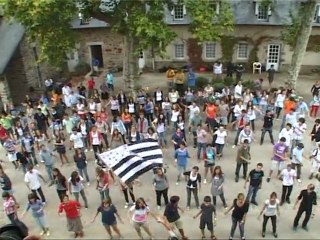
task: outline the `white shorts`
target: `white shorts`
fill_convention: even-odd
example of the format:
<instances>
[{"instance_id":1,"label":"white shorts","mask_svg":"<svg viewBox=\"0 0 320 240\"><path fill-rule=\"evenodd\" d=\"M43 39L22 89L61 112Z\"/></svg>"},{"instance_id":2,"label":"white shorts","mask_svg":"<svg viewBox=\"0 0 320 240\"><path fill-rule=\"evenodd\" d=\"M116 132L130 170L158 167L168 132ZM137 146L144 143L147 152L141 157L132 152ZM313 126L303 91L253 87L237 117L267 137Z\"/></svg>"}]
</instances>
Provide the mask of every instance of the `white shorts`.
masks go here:
<instances>
[{"instance_id":1,"label":"white shorts","mask_svg":"<svg viewBox=\"0 0 320 240\"><path fill-rule=\"evenodd\" d=\"M281 171L283 168L284 170L285 164L285 162L284 161L280 161L272 160L271 170L274 171L276 170Z\"/></svg>"},{"instance_id":2,"label":"white shorts","mask_svg":"<svg viewBox=\"0 0 320 240\"><path fill-rule=\"evenodd\" d=\"M312 159L310 172L312 173L316 173L320 172L319 169L320 171L320 162L319 162L314 159Z\"/></svg>"},{"instance_id":3,"label":"white shorts","mask_svg":"<svg viewBox=\"0 0 320 240\"><path fill-rule=\"evenodd\" d=\"M16 152L14 153L8 153L8 159L10 162L17 161L17 157Z\"/></svg>"}]
</instances>

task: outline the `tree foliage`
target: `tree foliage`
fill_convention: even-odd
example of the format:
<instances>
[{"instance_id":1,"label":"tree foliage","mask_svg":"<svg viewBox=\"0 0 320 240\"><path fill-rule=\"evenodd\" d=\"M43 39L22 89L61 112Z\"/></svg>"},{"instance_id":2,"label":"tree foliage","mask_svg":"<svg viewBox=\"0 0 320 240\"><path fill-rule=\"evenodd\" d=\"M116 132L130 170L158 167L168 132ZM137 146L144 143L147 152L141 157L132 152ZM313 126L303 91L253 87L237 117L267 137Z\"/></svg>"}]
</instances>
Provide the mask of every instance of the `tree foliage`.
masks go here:
<instances>
[{"instance_id":1,"label":"tree foliage","mask_svg":"<svg viewBox=\"0 0 320 240\"><path fill-rule=\"evenodd\" d=\"M212 41L216 41L220 40L222 36L227 34L233 31L233 15L232 10L229 3L225 1L217 1L217 2L210 0L198 0L195 4L195 0L184 0L187 9L191 16L192 20L191 26L191 31L196 39L200 42ZM218 6L219 11L215 11Z\"/></svg>"},{"instance_id":2,"label":"tree foliage","mask_svg":"<svg viewBox=\"0 0 320 240\"><path fill-rule=\"evenodd\" d=\"M0 3L3 8L5 16L14 18L24 26L28 37L31 41L40 43L40 60L47 61L56 66L61 66L66 58L66 53L75 46L75 35L70 27L70 23L74 18L77 9L74 0L63 0L58 1L52 0L0 0Z\"/></svg>"},{"instance_id":3,"label":"tree foliage","mask_svg":"<svg viewBox=\"0 0 320 240\"><path fill-rule=\"evenodd\" d=\"M281 32L281 39L287 44L291 47L295 47L295 46L300 29L303 21L302 16L300 13L302 11L301 7L297 13L295 13L290 10L289 14L291 21L291 22L287 24L284 30L284 31Z\"/></svg>"}]
</instances>

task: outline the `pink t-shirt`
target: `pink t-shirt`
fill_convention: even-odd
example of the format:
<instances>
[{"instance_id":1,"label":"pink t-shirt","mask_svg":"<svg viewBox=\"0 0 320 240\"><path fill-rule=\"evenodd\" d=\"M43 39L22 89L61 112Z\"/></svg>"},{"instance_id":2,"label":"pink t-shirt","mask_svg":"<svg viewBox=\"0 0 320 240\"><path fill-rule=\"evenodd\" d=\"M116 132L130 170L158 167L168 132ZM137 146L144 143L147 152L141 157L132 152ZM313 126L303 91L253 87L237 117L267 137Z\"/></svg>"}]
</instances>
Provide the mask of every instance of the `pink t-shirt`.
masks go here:
<instances>
[{"instance_id":1,"label":"pink t-shirt","mask_svg":"<svg viewBox=\"0 0 320 240\"><path fill-rule=\"evenodd\" d=\"M144 209L135 209L135 206L133 206L130 208L130 212L133 212L132 220L135 222L137 222L142 223L147 221L147 218L148 214L150 211L149 207L145 207Z\"/></svg>"}]
</instances>

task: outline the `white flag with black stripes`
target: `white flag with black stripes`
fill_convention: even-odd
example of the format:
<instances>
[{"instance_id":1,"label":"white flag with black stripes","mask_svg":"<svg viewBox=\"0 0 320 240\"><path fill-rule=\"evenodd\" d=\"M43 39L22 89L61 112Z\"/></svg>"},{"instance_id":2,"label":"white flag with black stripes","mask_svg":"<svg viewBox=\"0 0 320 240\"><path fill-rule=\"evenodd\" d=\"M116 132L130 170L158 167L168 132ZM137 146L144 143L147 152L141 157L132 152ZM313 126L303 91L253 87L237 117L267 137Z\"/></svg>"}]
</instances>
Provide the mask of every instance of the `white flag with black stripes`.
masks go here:
<instances>
[{"instance_id":1,"label":"white flag with black stripes","mask_svg":"<svg viewBox=\"0 0 320 240\"><path fill-rule=\"evenodd\" d=\"M162 151L157 141L152 139L147 139L136 143L130 144L126 144L106 152L99 154L100 159L112 170L114 174L120 178L122 182L126 183L130 183L141 175L150 170L156 167L162 166L163 162L163 156Z\"/></svg>"}]
</instances>

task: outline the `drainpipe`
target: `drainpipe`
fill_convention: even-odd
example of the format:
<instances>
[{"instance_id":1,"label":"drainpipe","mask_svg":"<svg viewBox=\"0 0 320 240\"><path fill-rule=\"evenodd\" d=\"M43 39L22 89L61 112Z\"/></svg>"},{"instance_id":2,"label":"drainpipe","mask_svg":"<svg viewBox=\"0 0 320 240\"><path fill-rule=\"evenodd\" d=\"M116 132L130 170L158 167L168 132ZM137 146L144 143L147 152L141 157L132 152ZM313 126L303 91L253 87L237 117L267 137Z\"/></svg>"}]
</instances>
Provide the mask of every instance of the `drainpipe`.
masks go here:
<instances>
[{"instance_id":1,"label":"drainpipe","mask_svg":"<svg viewBox=\"0 0 320 240\"><path fill-rule=\"evenodd\" d=\"M37 50L36 45L37 44L33 42L32 44L31 42L31 46L33 50L34 57L36 64L37 73L38 77L38 87L40 87L41 89L42 85L42 76L39 63L38 62L39 59Z\"/></svg>"}]
</instances>

